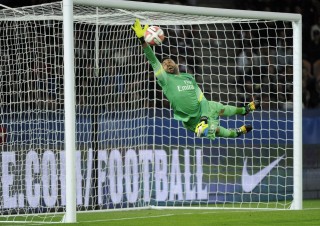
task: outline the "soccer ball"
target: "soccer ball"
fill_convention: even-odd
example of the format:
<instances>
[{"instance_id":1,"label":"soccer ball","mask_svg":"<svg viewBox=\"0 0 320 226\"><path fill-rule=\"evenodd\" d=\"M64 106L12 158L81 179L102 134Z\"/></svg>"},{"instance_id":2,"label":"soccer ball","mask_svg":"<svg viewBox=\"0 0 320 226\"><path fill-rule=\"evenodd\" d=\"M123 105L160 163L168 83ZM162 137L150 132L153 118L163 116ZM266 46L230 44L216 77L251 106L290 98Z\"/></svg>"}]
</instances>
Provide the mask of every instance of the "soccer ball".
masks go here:
<instances>
[{"instance_id":1,"label":"soccer ball","mask_svg":"<svg viewBox=\"0 0 320 226\"><path fill-rule=\"evenodd\" d=\"M145 33L144 38L146 42L150 45L159 45L163 42L164 38L164 33L162 29L160 27L156 26L150 26Z\"/></svg>"}]
</instances>

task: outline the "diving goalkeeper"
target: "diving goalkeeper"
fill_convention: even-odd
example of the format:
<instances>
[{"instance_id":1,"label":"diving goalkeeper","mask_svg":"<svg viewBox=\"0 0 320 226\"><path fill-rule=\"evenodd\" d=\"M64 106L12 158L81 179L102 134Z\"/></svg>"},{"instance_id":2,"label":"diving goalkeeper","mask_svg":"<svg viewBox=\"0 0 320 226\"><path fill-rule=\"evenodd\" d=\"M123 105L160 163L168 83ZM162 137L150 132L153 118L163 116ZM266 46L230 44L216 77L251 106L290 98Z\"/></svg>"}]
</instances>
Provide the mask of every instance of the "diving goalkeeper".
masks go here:
<instances>
[{"instance_id":1,"label":"diving goalkeeper","mask_svg":"<svg viewBox=\"0 0 320 226\"><path fill-rule=\"evenodd\" d=\"M143 50L154 71L158 83L161 87L165 95L169 101L173 110L175 120L182 121L184 127L189 130L194 132L199 137L206 137L210 139L215 139L215 137L235 138L252 130L252 125L244 125L239 128L233 129L227 129L219 125L219 117L222 116L245 115L254 110L260 107L260 101L255 100L243 107L237 107L226 105L213 101L207 101L192 75L185 73L180 73L177 64L171 59L164 59L161 65L151 48L144 40L144 34L148 27L146 24L143 29L138 18L136 20L132 28L142 44Z\"/></svg>"}]
</instances>

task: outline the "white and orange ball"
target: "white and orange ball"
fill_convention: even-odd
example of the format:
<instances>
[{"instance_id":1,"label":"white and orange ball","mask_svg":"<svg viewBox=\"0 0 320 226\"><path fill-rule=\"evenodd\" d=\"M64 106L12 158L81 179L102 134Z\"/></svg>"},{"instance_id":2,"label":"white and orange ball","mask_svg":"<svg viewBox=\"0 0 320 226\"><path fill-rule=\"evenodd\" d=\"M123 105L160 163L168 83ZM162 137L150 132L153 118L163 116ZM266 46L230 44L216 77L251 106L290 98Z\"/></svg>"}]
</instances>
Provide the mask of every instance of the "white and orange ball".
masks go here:
<instances>
[{"instance_id":1,"label":"white and orange ball","mask_svg":"<svg viewBox=\"0 0 320 226\"><path fill-rule=\"evenodd\" d=\"M150 45L154 46L155 45L160 45L163 41L165 37L164 34L163 30L160 27L156 26L150 26L145 33L144 38L146 42Z\"/></svg>"}]
</instances>

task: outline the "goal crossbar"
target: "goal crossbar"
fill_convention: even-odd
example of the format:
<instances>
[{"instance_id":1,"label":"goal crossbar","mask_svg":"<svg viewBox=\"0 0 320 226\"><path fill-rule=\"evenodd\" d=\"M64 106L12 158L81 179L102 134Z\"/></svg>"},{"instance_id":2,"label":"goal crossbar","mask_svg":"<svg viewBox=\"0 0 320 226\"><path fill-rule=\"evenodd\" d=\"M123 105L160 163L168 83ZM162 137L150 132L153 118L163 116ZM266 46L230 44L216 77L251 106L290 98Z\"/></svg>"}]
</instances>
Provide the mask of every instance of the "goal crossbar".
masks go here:
<instances>
[{"instance_id":1,"label":"goal crossbar","mask_svg":"<svg viewBox=\"0 0 320 226\"><path fill-rule=\"evenodd\" d=\"M196 7L196 11L194 6L186 6L167 4L150 3L142 2L125 1L109 0L94 0L89 2L85 0L74 0L74 4L80 5L91 6L126 9L131 10L153 11L155 12L174 13L196 15L210 16L223 17L251 19L276 20L293 21L300 22L302 17L300 14L284 13L270 12L252 11L242 10L225 9L219 8L200 7Z\"/></svg>"}]
</instances>

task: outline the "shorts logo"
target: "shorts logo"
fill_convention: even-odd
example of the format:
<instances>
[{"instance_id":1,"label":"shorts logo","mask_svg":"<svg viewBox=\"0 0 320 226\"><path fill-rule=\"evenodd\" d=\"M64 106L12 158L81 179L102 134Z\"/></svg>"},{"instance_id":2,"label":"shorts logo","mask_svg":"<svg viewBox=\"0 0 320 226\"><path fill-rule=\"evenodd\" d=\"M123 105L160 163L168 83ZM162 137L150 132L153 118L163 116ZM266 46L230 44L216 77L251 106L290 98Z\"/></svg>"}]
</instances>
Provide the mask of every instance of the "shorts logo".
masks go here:
<instances>
[{"instance_id":1,"label":"shorts logo","mask_svg":"<svg viewBox=\"0 0 320 226\"><path fill-rule=\"evenodd\" d=\"M209 134L214 134L216 130L216 126L213 124L211 124L209 128Z\"/></svg>"}]
</instances>

